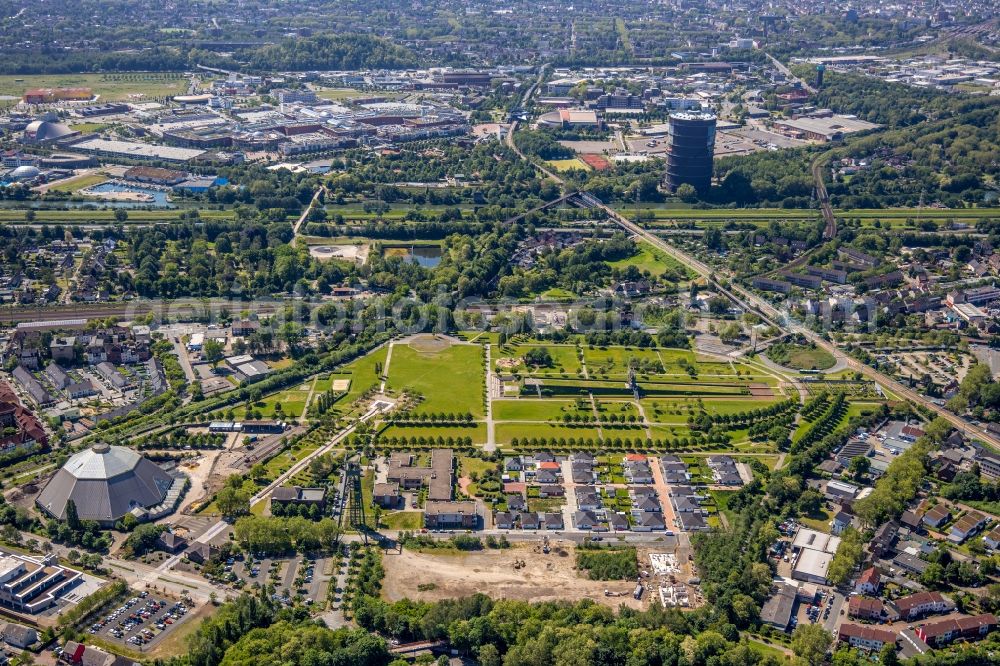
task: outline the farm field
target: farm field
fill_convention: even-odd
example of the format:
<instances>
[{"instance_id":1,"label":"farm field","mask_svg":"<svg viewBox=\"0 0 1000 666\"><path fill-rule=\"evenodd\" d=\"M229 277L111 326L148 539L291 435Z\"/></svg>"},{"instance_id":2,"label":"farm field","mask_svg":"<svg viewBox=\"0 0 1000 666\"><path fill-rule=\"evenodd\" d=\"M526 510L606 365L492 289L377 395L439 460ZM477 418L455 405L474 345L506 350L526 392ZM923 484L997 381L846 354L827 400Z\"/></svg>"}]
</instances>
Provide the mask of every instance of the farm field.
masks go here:
<instances>
[{"instance_id":1,"label":"farm field","mask_svg":"<svg viewBox=\"0 0 1000 666\"><path fill-rule=\"evenodd\" d=\"M460 344L456 345L434 345L438 340L431 340L432 345L425 345L426 336L422 336L415 344L394 344L388 370L388 387L397 391L406 390L420 394L424 398L415 411L419 413L470 413L477 417L483 417L483 394L485 383L485 369L480 346Z\"/></svg>"}]
</instances>

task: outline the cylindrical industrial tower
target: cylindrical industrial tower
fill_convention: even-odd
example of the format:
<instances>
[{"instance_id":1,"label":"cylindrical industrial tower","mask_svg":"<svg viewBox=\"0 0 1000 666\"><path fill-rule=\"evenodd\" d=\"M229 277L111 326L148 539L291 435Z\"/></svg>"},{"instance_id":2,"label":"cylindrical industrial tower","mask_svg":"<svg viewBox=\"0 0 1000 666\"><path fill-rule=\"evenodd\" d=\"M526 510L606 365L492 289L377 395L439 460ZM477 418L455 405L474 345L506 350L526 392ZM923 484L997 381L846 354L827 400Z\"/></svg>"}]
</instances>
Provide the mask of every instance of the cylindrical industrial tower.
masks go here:
<instances>
[{"instance_id":1,"label":"cylindrical industrial tower","mask_svg":"<svg viewBox=\"0 0 1000 666\"><path fill-rule=\"evenodd\" d=\"M688 183L701 193L707 192L710 187L712 174L716 128L716 117L710 113L699 113L682 112L670 114L669 125L667 153L667 170L666 179L668 188L674 192L680 184Z\"/></svg>"}]
</instances>

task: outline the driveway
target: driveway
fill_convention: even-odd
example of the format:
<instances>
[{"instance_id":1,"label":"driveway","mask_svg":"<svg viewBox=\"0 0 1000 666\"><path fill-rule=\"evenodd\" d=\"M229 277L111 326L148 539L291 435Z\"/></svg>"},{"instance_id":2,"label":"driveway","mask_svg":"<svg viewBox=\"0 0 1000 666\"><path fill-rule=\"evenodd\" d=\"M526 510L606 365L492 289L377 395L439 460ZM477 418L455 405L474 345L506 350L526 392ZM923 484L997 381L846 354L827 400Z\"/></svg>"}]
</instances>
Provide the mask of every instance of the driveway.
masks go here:
<instances>
[{"instance_id":1,"label":"driveway","mask_svg":"<svg viewBox=\"0 0 1000 666\"><path fill-rule=\"evenodd\" d=\"M577 532L573 519L573 515L576 510L577 505L576 494L575 490L576 486L572 479L572 464L568 456L561 464L561 468L565 493L565 502L562 509L564 524L564 532Z\"/></svg>"},{"instance_id":2,"label":"driveway","mask_svg":"<svg viewBox=\"0 0 1000 666\"><path fill-rule=\"evenodd\" d=\"M665 481L658 457L651 457L649 460L653 476L655 488L662 508L663 514L664 522L668 529L674 531L679 531L674 510L669 498L669 486Z\"/></svg>"}]
</instances>

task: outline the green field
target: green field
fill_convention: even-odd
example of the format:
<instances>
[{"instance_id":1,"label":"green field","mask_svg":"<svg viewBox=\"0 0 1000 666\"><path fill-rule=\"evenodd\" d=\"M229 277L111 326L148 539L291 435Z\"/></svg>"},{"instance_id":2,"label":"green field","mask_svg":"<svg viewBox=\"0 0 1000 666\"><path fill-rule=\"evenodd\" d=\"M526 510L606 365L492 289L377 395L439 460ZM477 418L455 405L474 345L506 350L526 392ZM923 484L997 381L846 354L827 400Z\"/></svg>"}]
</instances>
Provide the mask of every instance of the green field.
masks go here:
<instances>
[{"instance_id":1,"label":"green field","mask_svg":"<svg viewBox=\"0 0 1000 666\"><path fill-rule=\"evenodd\" d=\"M731 414L749 411L774 402L778 399L757 399L749 397L745 399L709 400L662 398L642 398L641 403L648 419L657 422L686 422L687 416L691 413L696 413L703 410L710 414Z\"/></svg>"},{"instance_id":2,"label":"green field","mask_svg":"<svg viewBox=\"0 0 1000 666\"><path fill-rule=\"evenodd\" d=\"M387 439L392 437L401 438L418 438L423 437L428 440L442 437L446 439L451 436L456 439L471 437L473 444L482 444L487 440L485 424L478 423L472 426L397 426L393 425L388 427L380 433L380 438Z\"/></svg>"},{"instance_id":3,"label":"green field","mask_svg":"<svg viewBox=\"0 0 1000 666\"><path fill-rule=\"evenodd\" d=\"M423 527L423 517L424 515L422 511L397 511L382 515L381 522L386 529L395 530L417 530Z\"/></svg>"},{"instance_id":4,"label":"green field","mask_svg":"<svg viewBox=\"0 0 1000 666\"><path fill-rule=\"evenodd\" d=\"M630 361L653 363L660 362L668 373L672 371L669 367L671 359L675 357L668 353L665 357L655 349L612 347L585 347L583 351L588 371L588 375L593 378L615 376L627 376ZM689 358L693 361L693 353ZM684 351L679 353L685 355Z\"/></svg>"},{"instance_id":5,"label":"green field","mask_svg":"<svg viewBox=\"0 0 1000 666\"><path fill-rule=\"evenodd\" d=\"M548 350L553 362L549 367L526 368L523 363L513 369L517 372L524 372L532 375L543 376L576 375L582 370L575 346L551 344L519 344L517 345L506 345L493 353L494 361L501 358L507 358L522 359L527 352L536 347L543 347Z\"/></svg>"},{"instance_id":6,"label":"green field","mask_svg":"<svg viewBox=\"0 0 1000 666\"><path fill-rule=\"evenodd\" d=\"M575 400L563 400L517 399L515 400L494 400L493 405L493 416L496 421L531 421L540 422L561 420L565 414L576 415L592 415L592 408L587 400L582 409L577 409Z\"/></svg>"},{"instance_id":7,"label":"green field","mask_svg":"<svg viewBox=\"0 0 1000 666\"><path fill-rule=\"evenodd\" d=\"M597 428L563 426L535 423L501 423L496 425L496 438L498 444L509 444L512 438L517 438L522 440L526 438L559 438L592 439L596 441L600 438ZM617 436L622 436L626 433L633 437L638 436L644 436L641 429L617 431Z\"/></svg>"},{"instance_id":8,"label":"green field","mask_svg":"<svg viewBox=\"0 0 1000 666\"><path fill-rule=\"evenodd\" d=\"M88 174L88 175L73 179L67 182L54 185L50 188L50 191L63 192L71 193L106 181L107 177L101 174Z\"/></svg>"},{"instance_id":9,"label":"green field","mask_svg":"<svg viewBox=\"0 0 1000 666\"><path fill-rule=\"evenodd\" d=\"M348 375L351 380L350 388L343 399L344 404L349 404L355 401L366 391L373 386L377 387L380 381L379 377L375 370L376 363L384 367L388 346L382 346L374 352L355 360L337 371L335 378L343 378Z\"/></svg>"},{"instance_id":10,"label":"green field","mask_svg":"<svg viewBox=\"0 0 1000 666\"><path fill-rule=\"evenodd\" d=\"M298 418L302 415L309 392L302 390L286 390L274 395L265 397L260 401L252 405L252 409L260 411L262 418L274 418L276 405L281 404L280 412L287 418ZM247 419L245 406L236 410L236 419Z\"/></svg>"},{"instance_id":11,"label":"green field","mask_svg":"<svg viewBox=\"0 0 1000 666\"><path fill-rule=\"evenodd\" d=\"M404 390L422 395L423 399L415 411L421 413L470 413L477 417L484 416L483 395L485 387L485 369L480 345L453 345L439 351L419 351L411 345L395 344L388 370L388 387L398 391Z\"/></svg>"},{"instance_id":12,"label":"green field","mask_svg":"<svg viewBox=\"0 0 1000 666\"><path fill-rule=\"evenodd\" d=\"M637 254L631 257L613 262L609 262L613 268L625 269L629 266L635 266L641 271L656 276L662 275L666 270L670 269L690 277L692 274L688 268L681 263L645 242L639 242Z\"/></svg>"},{"instance_id":13,"label":"green field","mask_svg":"<svg viewBox=\"0 0 1000 666\"><path fill-rule=\"evenodd\" d=\"M772 221L813 220L818 218L818 211L810 209L745 208L741 209L694 209L677 201L661 204L648 204L637 210L626 205L617 206L619 212L634 219L639 219L643 225L651 228L675 226L675 222L696 223L695 228L701 229L721 226L729 222L765 226ZM982 219L1000 217L1000 208L977 208L937 209L932 208L852 209L835 210L835 215L840 219L858 219L864 227L872 227L877 220L882 227L903 228L914 228L918 220L922 223L929 222L941 226L951 221L972 225Z\"/></svg>"},{"instance_id":14,"label":"green field","mask_svg":"<svg viewBox=\"0 0 1000 666\"><path fill-rule=\"evenodd\" d=\"M811 348L803 346L779 345L770 348L767 353L768 358L778 364L789 368L801 370L823 370L833 367L836 361L831 353L819 347Z\"/></svg>"},{"instance_id":15,"label":"green field","mask_svg":"<svg viewBox=\"0 0 1000 666\"><path fill-rule=\"evenodd\" d=\"M429 204L418 205L406 203L398 203L388 204L388 211L380 214L373 211L366 211L363 203L347 203L343 204L328 204L324 207L331 218L339 214L348 222L364 222L376 219L392 219L403 220L409 212L418 208L423 211L439 212L449 209L457 208L463 211L472 211L476 207L470 204L460 204L452 206ZM321 244L327 244L333 242L339 242L329 238L324 238ZM442 191L448 191L455 188L442 188Z\"/></svg>"},{"instance_id":16,"label":"green field","mask_svg":"<svg viewBox=\"0 0 1000 666\"><path fill-rule=\"evenodd\" d=\"M132 72L117 74L102 74L96 73L72 74L31 75L0 76L0 95L20 97L29 89L40 88L59 88L82 87L91 88L94 95L99 96L99 102L123 101L160 98L187 93L188 83L181 73L156 72L150 73ZM15 101L0 101L0 105L14 105Z\"/></svg>"},{"instance_id":17,"label":"green field","mask_svg":"<svg viewBox=\"0 0 1000 666\"><path fill-rule=\"evenodd\" d=\"M89 133L98 132L109 126L105 123L87 122L83 122L81 123L75 123L70 125L71 129L84 133Z\"/></svg>"}]
</instances>

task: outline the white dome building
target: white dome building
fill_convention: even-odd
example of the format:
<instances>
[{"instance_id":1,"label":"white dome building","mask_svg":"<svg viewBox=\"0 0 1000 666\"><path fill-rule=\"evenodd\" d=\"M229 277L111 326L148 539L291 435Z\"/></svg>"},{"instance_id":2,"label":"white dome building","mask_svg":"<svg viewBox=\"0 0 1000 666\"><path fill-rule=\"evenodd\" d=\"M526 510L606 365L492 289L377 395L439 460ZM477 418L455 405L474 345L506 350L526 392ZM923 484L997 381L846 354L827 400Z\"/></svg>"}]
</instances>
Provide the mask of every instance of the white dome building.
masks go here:
<instances>
[{"instance_id":1,"label":"white dome building","mask_svg":"<svg viewBox=\"0 0 1000 666\"><path fill-rule=\"evenodd\" d=\"M41 174L40 170L36 167L28 165L24 165L14 169L9 175L9 178L14 181L30 180L36 178Z\"/></svg>"},{"instance_id":2,"label":"white dome building","mask_svg":"<svg viewBox=\"0 0 1000 666\"><path fill-rule=\"evenodd\" d=\"M175 477L132 449L104 444L99 444L73 455L48 483L36 499L36 505L47 514L59 520L65 520L68 501L74 501L79 519L96 521L105 526L110 526L127 514L132 513L139 519L155 518L171 512L179 499L186 483L185 477Z\"/></svg>"}]
</instances>

